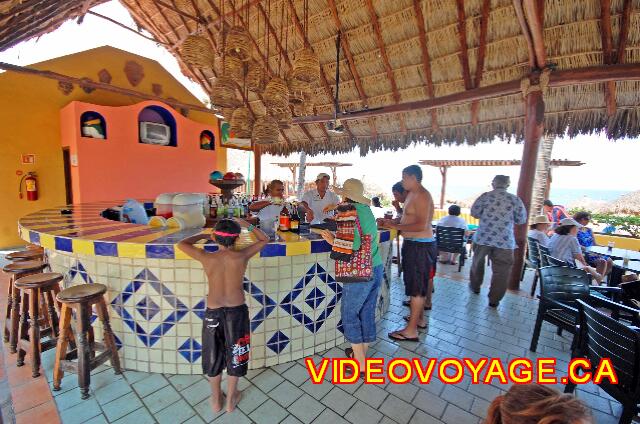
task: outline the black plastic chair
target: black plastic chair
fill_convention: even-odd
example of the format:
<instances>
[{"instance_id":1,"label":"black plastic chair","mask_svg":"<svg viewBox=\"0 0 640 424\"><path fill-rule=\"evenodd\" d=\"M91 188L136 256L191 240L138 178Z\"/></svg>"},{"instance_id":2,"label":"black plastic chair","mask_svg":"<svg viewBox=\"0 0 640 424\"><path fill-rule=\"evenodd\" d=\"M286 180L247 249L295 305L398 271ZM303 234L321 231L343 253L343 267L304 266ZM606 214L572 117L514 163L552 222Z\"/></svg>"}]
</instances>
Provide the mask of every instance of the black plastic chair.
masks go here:
<instances>
[{"instance_id":1,"label":"black plastic chair","mask_svg":"<svg viewBox=\"0 0 640 424\"><path fill-rule=\"evenodd\" d=\"M525 272L527 268L533 269L535 273L534 278L532 283L531 296L534 297L536 288L539 276L538 277L539 259L539 242L535 238L529 237L526 239L528 240L527 255L523 267L520 282L524 279Z\"/></svg>"},{"instance_id":2,"label":"black plastic chair","mask_svg":"<svg viewBox=\"0 0 640 424\"><path fill-rule=\"evenodd\" d=\"M547 261L546 256L550 256L550 250L546 247L542 245L538 244L539 262L539 267L545 267L549 266L549 265Z\"/></svg>"},{"instance_id":3,"label":"black plastic chair","mask_svg":"<svg viewBox=\"0 0 640 424\"><path fill-rule=\"evenodd\" d=\"M598 386L616 400L621 403L623 408L618 424L630 424L638 412L638 404L640 400L640 330L637 326L640 320L638 316L639 310L611 302L607 307L630 315L635 316L634 326L628 326L602 313L584 301L578 300L579 315L578 338L572 358L587 358L594 368L604 357L609 359L618 378L617 384L611 384L609 379L603 378ZM576 384L570 383L565 386L565 393L571 393L575 390Z\"/></svg>"},{"instance_id":4,"label":"black plastic chair","mask_svg":"<svg viewBox=\"0 0 640 424\"><path fill-rule=\"evenodd\" d=\"M570 267L575 268L575 266L568 262L549 255L545 255L548 266L559 266Z\"/></svg>"},{"instance_id":5,"label":"black plastic chair","mask_svg":"<svg viewBox=\"0 0 640 424\"><path fill-rule=\"evenodd\" d=\"M460 228L452 227L437 226L436 231L436 238L438 251L443 252L460 254L458 272L460 272L465 263L466 255L466 238L465 236L466 230Z\"/></svg>"},{"instance_id":6,"label":"black plastic chair","mask_svg":"<svg viewBox=\"0 0 640 424\"><path fill-rule=\"evenodd\" d=\"M582 270L565 266L551 266L540 268L540 301L530 348L531 351L536 351L543 321L548 322L558 328L557 332L558 336L565 330L574 335L574 343L578 318L577 301L581 300L597 306L611 301L604 296L610 292L610 288L590 286L590 276ZM596 292L593 296L591 291Z\"/></svg>"}]
</instances>

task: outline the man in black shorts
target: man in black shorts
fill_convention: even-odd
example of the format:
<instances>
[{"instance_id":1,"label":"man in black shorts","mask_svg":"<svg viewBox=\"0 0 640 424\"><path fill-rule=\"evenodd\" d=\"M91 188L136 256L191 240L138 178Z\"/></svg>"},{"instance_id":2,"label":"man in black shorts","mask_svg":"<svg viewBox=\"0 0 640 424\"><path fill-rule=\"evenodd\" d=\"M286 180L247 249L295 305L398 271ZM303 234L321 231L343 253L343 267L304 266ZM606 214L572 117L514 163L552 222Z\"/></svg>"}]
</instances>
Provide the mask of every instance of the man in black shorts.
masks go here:
<instances>
[{"instance_id":1,"label":"man in black shorts","mask_svg":"<svg viewBox=\"0 0 640 424\"><path fill-rule=\"evenodd\" d=\"M403 214L399 224L389 219L380 220L383 226L401 231L404 238L402 252L402 263L406 295L410 297L410 315L404 319L408 322L405 328L389 333L389 337L394 340L418 341L418 328L426 328L424 313L425 304L428 300L430 307L430 299L437 258L437 249L432 226L432 221L434 210L433 201L429 191L422 186L422 169L417 165L413 165L403 169L402 180L402 185L408 193L404 206Z\"/></svg>"},{"instance_id":2,"label":"man in black shorts","mask_svg":"<svg viewBox=\"0 0 640 424\"><path fill-rule=\"evenodd\" d=\"M237 389L238 378L247 374L250 348L250 334L248 309L245 303L243 284L243 278L249 260L261 250L269 241L268 237L260 230L242 220L224 219L218 222L212 235L220 249L212 254L194 246L197 241L211 238L211 234L199 234L183 240L177 245L183 252L201 263L208 278L207 308L203 325L202 348L202 359L203 373L208 376L212 389L211 405L214 412L219 412L222 408L222 393L221 388L222 372L226 367L228 378L227 403L226 408L227 412L233 412L242 395ZM242 249L233 249L243 226L258 239L257 243Z\"/></svg>"}]
</instances>

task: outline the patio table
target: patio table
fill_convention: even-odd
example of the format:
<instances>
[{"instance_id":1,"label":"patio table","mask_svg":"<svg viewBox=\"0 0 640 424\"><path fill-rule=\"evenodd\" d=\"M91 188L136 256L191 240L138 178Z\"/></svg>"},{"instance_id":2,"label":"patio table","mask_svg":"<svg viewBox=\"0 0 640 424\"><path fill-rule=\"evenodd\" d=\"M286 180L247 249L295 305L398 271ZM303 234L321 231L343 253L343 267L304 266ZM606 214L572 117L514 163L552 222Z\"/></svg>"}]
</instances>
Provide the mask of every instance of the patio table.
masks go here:
<instances>
[{"instance_id":1,"label":"patio table","mask_svg":"<svg viewBox=\"0 0 640 424\"><path fill-rule=\"evenodd\" d=\"M608 256L615 260L616 259L623 259L626 253L631 261L640 261L640 252L629 250L617 248L610 249L606 246L593 246L586 248L586 252L594 253Z\"/></svg>"}]
</instances>

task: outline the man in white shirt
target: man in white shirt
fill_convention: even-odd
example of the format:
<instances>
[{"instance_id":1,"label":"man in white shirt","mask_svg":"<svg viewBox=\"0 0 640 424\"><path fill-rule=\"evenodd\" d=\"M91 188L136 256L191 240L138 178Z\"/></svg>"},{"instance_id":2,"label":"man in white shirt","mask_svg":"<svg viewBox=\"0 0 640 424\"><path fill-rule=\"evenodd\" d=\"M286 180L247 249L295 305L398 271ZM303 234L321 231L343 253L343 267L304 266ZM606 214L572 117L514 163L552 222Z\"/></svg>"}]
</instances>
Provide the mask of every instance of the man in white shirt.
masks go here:
<instances>
[{"instance_id":1,"label":"man in white shirt","mask_svg":"<svg viewBox=\"0 0 640 424\"><path fill-rule=\"evenodd\" d=\"M316 189L308 191L303 195L301 206L305 209L307 220L312 224L322 224L326 218L331 218L330 214L336 204L340 203L338 196L333 192L328 190L330 179L329 175L325 173L319 173L315 181Z\"/></svg>"},{"instance_id":2,"label":"man in white shirt","mask_svg":"<svg viewBox=\"0 0 640 424\"><path fill-rule=\"evenodd\" d=\"M459 228L465 230L465 235L467 230L467 225L464 219L458 215L462 214L461 213L461 208L457 205L451 205L448 209L448 215L441 218L437 223L437 227L448 227ZM444 264L448 264L455 265L458 258L459 254L454 254L446 252L440 252L440 262Z\"/></svg>"}]
</instances>

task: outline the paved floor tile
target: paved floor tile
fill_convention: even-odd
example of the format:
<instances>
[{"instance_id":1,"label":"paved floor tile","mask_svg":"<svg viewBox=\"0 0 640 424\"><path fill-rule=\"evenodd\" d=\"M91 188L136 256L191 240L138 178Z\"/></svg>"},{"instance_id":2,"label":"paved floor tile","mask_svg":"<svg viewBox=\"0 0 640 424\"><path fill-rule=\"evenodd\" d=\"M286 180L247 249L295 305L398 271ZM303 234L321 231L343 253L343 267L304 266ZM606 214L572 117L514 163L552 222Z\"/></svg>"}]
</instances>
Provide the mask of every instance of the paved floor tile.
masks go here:
<instances>
[{"instance_id":1,"label":"paved floor tile","mask_svg":"<svg viewBox=\"0 0 640 424\"><path fill-rule=\"evenodd\" d=\"M202 379L202 380L188 387L180 392L181 396L191 405L195 405L199 403L203 400L211 396L211 386L207 380Z\"/></svg>"},{"instance_id":2,"label":"paved floor tile","mask_svg":"<svg viewBox=\"0 0 640 424\"><path fill-rule=\"evenodd\" d=\"M419 390L412 403L416 407L422 410L431 416L438 417L442 416L447 405L446 401L434 394L425 390Z\"/></svg>"},{"instance_id":3,"label":"paved floor tile","mask_svg":"<svg viewBox=\"0 0 640 424\"><path fill-rule=\"evenodd\" d=\"M173 386L168 385L142 399L143 402L148 409L153 414L167 407L182 398Z\"/></svg>"},{"instance_id":4,"label":"paved floor tile","mask_svg":"<svg viewBox=\"0 0 640 424\"><path fill-rule=\"evenodd\" d=\"M102 414L102 412L97 402L93 399L87 399L80 404L60 412L61 421L65 424L81 424L92 418Z\"/></svg>"},{"instance_id":5,"label":"paved floor tile","mask_svg":"<svg viewBox=\"0 0 640 424\"><path fill-rule=\"evenodd\" d=\"M271 369L267 369L262 373L252 380L252 384L256 385L261 390L266 393L270 391L283 381L285 379Z\"/></svg>"},{"instance_id":6,"label":"paved floor tile","mask_svg":"<svg viewBox=\"0 0 640 424\"><path fill-rule=\"evenodd\" d=\"M410 420L416 409L408 403L392 395L389 395L378 409L382 413L386 416L391 418L398 423L405 424L410 422Z\"/></svg>"},{"instance_id":7,"label":"paved floor tile","mask_svg":"<svg viewBox=\"0 0 640 424\"><path fill-rule=\"evenodd\" d=\"M344 417L346 420L354 424L371 423L376 423L384 416L375 409L365 403L361 401L357 401L347 413Z\"/></svg>"},{"instance_id":8,"label":"paved floor tile","mask_svg":"<svg viewBox=\"0 0 640 424\"><path fill-rule=\"evenodd\" d=\"M316 424L348 424L348 422L341 416L337 414L331 410L326 409L311 423Z\"/></svg>"},{"instance_id":9,"label":"paved floor tile","mask_svg":"<svg viewBox=\"0 0 640 424\"><path fill-rule=\"evenodd\" d=\"M114 422L117 424L151 424L155 423L155 421L151 414L144 408L140 408Z\"/></svg>"},{"instance_id":10,"label":"paved floor tile","mask_svg":"<svg viewBox=\"0 0 640 424\"><path fill-rule=\"evenodd\" d=\"M196 415L195 415L186 421L184 421L184 424L202 424L206 422L203 419Z\"/></svg>"},{"instance_id":11,"label":"paved floor tile","mask_svg":"<svg viewBox=\"0 0 640 424\"><path fill-rule=\"evenodd\" d=\"M378 385L362 384L354 394L355 397L363 401L373 407L377 409L382 403L389 393L386 392L377 386Z\"/></svg>"},{"instance_id":12,"label":"paved floor tile","mask_svg":"<svg viewBox=\"0 0 640 424\"><path fill-rule=\"evenodd\" d=\"M237 409L232 413L225 413L217 418L216 417L215 424L250 424L253 422L245 414L238 409ZM256 421L259 422L261 421Z\"/></svg>"},{"instance_id":13,"label":"paved floor tile","mask_svg":"<svg viewBox=\"0 0 640 424\"><path fill-rule=\"evenodd\" d=\"M294 365L282 374L282 376L293 383L294 385L299 386L305 382L306 380L310 378L309 374L306 368L298 364L294 364Z\"/></svg>"},{"instance_id":14,"label":"paved floor tile","mask_svg":"<svg viewBox=\"0 0 640 424\"><path fill-rule=\"evenodd\" d=\"M478 424L480 420L478 417L467 412L452 404L448 404L442 419L445 423L468 424Z\"/></svg>"},{"instance_id":15,"label":"paved floor tile","mask_svg":"<svg viewBox=\"0 0 640 424\"><path fill-rule=\"evenodd\" d=\"M197 413L205 422L210 423L215 419L222 416L225 412L223 403L223 408L219 413L214 413L211 406L211 402L209 398L207 398L194 407L194 409Z\"/></svg>"},{"instance_id":16,"label":"paved floor tile","mask_svg":"<svg viewBox=\"0 0 640 424\"><path fill-rule=\"evenodd\" d=\"M339 414L342 415L346 414L349 410L358 400L358 399L338 387L334 387L321 401L323 404Z\"/></svg>"},{"instance_id":17,"label":"paved floor tile","mask_svg":"<svg viewBox=\"0 0 640 424\"><path fill-rule=\"evenodd\" d=\"M111 422L115 421L136 410L143 407L142 403L137 396L129 395L125 395L107 404L102 406L102 408L106 416Z\"/></svg>"},{"instance_id":18,"label":"paved floor tile","mask_svg":"<svg viewBox=\"0 0 640 424\"><path fill-rule=\"evenodd\" d=\"M288 407L303 395L303 391L288 381L284 381L281 383L269 393L269 397L273 399L284 408Z\"/></svg>"},{"instance_id":19,"label":"paved floor tile","mask_svg":"<svg viewBox=\"0 0 640 424\"><path fill-rule=\"evenodd\" d=\"M181 391L192 385L201 381L205 378L200 375L174 375L169 378L170 383L177 389L175 390Z\"/></svg>"},{"instance_id":20,"label":"paved floor tile","mask_svg":"<svg viewBox=\"0 0 640 424\"><path fill-rule=\"evenodd\" d=\"M309 379L303 383L300 387L303 391L307 393L311 396L318 400L322 399L328 393L332 390L335 386L329 382L323 380L323 382L319 384L315 384Z\"/></svg>"},{"instance_id":21,"label":"paved floor tile","mask_svg":"<svg viewBox=\"0 0 640 424\"><path fill-rule=\"evenodd\" d=\"M268 396L255 386L252 386L247 389L243 390L242 394L242 398L238 406L245 414L249 414L261 405L267 401Z\"/></svg>"},{"instance_id":22,"label":"paved floor tile","mask_svg":"<svg viewBox=\"0 0 640 424\"><path fill-rule=\"evenodd\" d=\"M411 424L443 424L443 422L432 416L420 410L416 410L411 420Z\"/></svg>"},{"instance_id":23,"label":"paved floor tile","mask_svg":"<svg viewBox=\"0 0 640 424\"><path fill-rule=\"evenodd\" d=\"M470 409L474 399L474 396L468 392L457 387L458 386L449 385L445 387L445 388L440 397L448 402L453 403L463 410L468 410Z\"/></svg>"},{"instance_id":24,"label":"paved floor tile","mask_svg":"<svg viewBox=\"0 0 640 424\"><path fill-rule=\"evenodd\" d=\"M181 423L185 421L195 415L195 412L187 402L183 400L181 400L154 414L155 419L161 424L172 424Z\"/></svg>"},{"instance_id":25,"label":"paved floor tile","mask_svg":"<svg viewBox=\"0 0 640 424\"><path fill-rule=\"evenodd\" d=\"M290 415L286 417L280 424L304 424L292 415Z\"/></svg>"},{"instance_id":26,"label":"paved floor tile","mask_svg":"<svg viewBox=\"0 0 640 424\"><path fill-rule=\"evenodd\" d=\"M169 384L166 378L161 374L151 374L151 375L133 384L134 389L140 397L144 397L156 391Z\"/></svg>"},{"instance_id":27,"label":"paved floor tile","mask_svg":"<svg viewBox=\"0 0 640 424\"><path fill-rule=\"evenodd\" d=\"M274 400L269 399L252 412L248 417L257 423L270 424L276 424L281 422L288 414L288 412L277 404Z\"/></svg>"},{"instance_id":28,"label":"paved floor tile","mask_svg":"<svg viewBox=\"0 0 640 424\"><path fill-rule=\"evenodd\" d=\"M311 422L319 415L320 415L325 408L321 403L307 394L304 395L298 399L286 409L288 412L294 415L303 422Z\"/></svg>"},{"instance_id":29,"label":"paved floor tile","mask_svg":"<svg viewBox=\"0 0 640 424\"><path fill-rule=\"evenodd\" d=\"M94 391L93 394L98 402L99 404L103 405L124 395L133 392L131 387L126 380L122 379L118 379L110 384Z\"/></svg>"}]
</instances>

